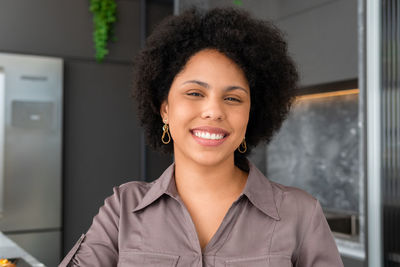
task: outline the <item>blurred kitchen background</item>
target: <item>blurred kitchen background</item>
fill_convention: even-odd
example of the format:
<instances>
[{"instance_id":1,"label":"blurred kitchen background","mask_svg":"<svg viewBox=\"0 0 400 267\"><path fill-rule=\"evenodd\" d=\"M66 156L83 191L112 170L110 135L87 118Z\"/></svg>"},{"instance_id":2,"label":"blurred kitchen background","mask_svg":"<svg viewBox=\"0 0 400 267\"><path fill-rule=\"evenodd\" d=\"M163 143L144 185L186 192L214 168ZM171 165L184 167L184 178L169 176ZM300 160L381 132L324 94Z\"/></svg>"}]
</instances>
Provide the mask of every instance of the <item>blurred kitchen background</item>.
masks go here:
<instances>
[{"instance_id":1,"label":"blurred kitchen background","mask_svg":"<svg viewBox=\"0 0 400 267\"><path fill-rule=\"evenodd\" d=\"M82 233L86 232L104 199L112 193L112 187L131 180L155 180L173 159L154 152L144 144L144 138L136 117L134 103L130 97L134 57L155 25L168 15L177 14L191 6L210 8L218 6L233 6L249 10L255 17L271 20L283 31L288 41L290 53L297 63L301 74L300 88L294 108L280 131L269 145L260 144L250 158L271 180L302 188L320 200L346 267L400 267L400 12L400 2L396 0L171 0L104 0L116 4L115 41L108 44L109 52L101 62L95 59L93 14L88 7L95 1L83 0L12 0L0 0L0 253L0 257L22 257L35 266L56 266L73 245Z\"/></svg>"}]
</instances>

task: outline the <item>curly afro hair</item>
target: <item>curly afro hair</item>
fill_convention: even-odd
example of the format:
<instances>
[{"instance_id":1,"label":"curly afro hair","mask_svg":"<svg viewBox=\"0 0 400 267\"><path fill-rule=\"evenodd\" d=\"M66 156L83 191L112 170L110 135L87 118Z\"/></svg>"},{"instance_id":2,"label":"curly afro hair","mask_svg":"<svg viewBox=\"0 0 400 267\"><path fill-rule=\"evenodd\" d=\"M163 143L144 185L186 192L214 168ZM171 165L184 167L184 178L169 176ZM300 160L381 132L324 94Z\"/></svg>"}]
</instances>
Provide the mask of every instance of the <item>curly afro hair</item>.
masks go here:
<instances>
[{"instance_id":1,"label":"curly afro hair","mask_svg":"<svg viewBox=\"0 0 400 267\"><path fill-rule=\"evenodd\" d=\"M270 22L252 18L248 12L236 8L228 7L226 8L215 8L207 11L192 8L177 16L170 16L163 20L147 39L144 49L140 51L135 60L135 67L133 96L138 102L138 114L141 125L144 127L148 145L160 152L173 153L173 141L166 145L161 142L162 130L162 119L160 113L161 103L166 100L174 77L182 70L192 55L204 49L214 49L222 53L235 62L244 72L249 83L251 98L251 105L246 134L247 152L242 154L235 150L235 165L248 172L248 164L246 156L260 141L269 142L274 134L278 131L287 115L293 102L297 90L298 75L295 64L288 55L287 44L280 31Z\"/></svg>"}]
</instances>

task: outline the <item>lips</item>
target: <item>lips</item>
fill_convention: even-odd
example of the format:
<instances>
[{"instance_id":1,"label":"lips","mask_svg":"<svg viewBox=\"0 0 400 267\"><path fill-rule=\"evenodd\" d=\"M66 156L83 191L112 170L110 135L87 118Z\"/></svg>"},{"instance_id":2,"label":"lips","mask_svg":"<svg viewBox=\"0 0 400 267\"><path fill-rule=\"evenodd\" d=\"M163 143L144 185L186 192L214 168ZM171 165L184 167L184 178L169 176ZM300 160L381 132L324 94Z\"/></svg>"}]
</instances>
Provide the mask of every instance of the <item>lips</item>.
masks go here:
<instances>
[{"instance_id":1,"label":"lips","mask_svg":"<svg viewBox=\"0 0 400 267\"><path fill-rule=\"evenodd\" d=\"M205 139L209 139L216 140L216 139L218 140L224 138L224 134L216 134L214 133L210 134L209 132L199 131L193 131L193 134L198 137Z\"/></svg>"},{"instance_id":2,"label":"lips","mask_svg":"<svg viewBox=\"0 0 400 267\"><path fill-rule=\"evenodd\" d=\"M221 135L221 134L225 136L229 135L229 132L221 128L206 126L200 126L202 127L197 127L190 130L192 133L195 132L206 132L212 134L217 134Z\"/></svg>"},{"instance_id":3,"label":"lips","mask_svg":"<svg viewBox=\"0 0 400 267\"><path fill-rule=\"evenodd\" d=\"M226 140L229 135L229 132L221 128L212 127L208 126L203 126L201 127L197 127L190 130L191 133L194 139L200 144L206 146L217 146L221 144Z\"/></svg>"}]
</instances>

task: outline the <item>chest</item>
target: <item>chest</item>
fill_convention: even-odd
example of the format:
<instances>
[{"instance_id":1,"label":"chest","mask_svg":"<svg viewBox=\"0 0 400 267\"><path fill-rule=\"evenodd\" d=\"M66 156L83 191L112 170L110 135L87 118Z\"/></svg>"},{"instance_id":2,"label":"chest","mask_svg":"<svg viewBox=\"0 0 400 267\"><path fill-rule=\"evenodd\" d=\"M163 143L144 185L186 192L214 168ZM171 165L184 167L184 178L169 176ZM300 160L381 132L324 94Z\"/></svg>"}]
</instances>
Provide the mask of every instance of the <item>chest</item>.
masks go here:
<instances>
[{"instance_id":1,"label":"chest","mask_svg":"<svg viewBox=\"0 0 400 267\"><path fill-rule=\"evenodd\" d=\"M232 204L233 200L218 203L206 202L190 202L184 203L189 213L195 227L199 242L202 250L204 250L207 245L216 233L228 211Z\"/></svg>"},{"instance_id":2,"label":"chest","mask_svg":"<svg viewBox=\"0 0 400 267\"><path fill-rule=\"evenodd\" d=\"M164 198L156 205L148 206L145 210L126 217L122 216L121 220L127 221L122 224L124 229L120 229L119 247L122 266L171 266L182 267L191 266L214 267L239 266L266 267L292 267L290 256L293 246L285 244L293 240L287 228L284 232L285 238L278 237L274 232L279 227L275 227L276 221L264 214L245 199L235 203L230 202L211 205L206 203L181 203L171 198ZM277 246L270 243L275 237L286 242Z\"/></svg>"}]
</instances>

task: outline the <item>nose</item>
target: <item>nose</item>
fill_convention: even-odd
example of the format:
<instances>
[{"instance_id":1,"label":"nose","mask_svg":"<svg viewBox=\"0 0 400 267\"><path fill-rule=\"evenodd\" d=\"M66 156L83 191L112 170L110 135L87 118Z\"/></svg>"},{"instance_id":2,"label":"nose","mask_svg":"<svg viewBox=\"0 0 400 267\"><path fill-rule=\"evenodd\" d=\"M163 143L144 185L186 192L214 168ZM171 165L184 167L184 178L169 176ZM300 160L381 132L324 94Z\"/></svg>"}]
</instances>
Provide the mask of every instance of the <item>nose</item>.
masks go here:
<instances>
[{"instance_id":1,"label":"nose","mask_svg":"<svg viewBox=\"0 0 400 267\"><path fill-rule=\"evenodd\" d=\"M205 101L205 105L201 115L201 116L204 119L217 120L224 120L226 116L225 113L224 109L223 104L220 100L216 99L210 99L207 101Z\"/></svg>"}]
</instances>

